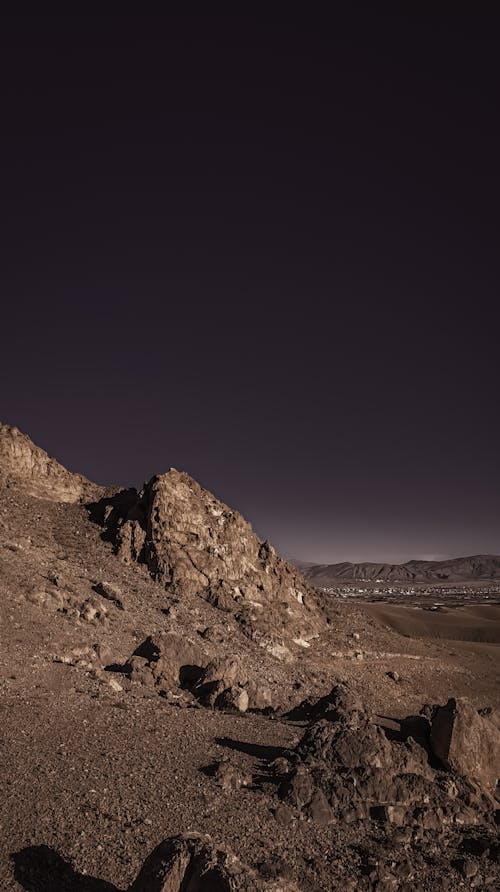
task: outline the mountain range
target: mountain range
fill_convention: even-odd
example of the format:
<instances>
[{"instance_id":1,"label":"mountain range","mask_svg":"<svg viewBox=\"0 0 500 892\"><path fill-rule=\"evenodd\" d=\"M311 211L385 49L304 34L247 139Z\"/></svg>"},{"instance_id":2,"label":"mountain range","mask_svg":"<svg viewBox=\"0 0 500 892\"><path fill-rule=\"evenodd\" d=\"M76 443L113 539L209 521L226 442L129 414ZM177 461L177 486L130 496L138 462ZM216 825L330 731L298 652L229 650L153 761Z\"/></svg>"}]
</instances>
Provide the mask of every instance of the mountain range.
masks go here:
<instances>
[{"instance_id":1,"label":"mountain range","mask_svg":"<svg viewBox=\"0 0 500 892\"><path fill-rule=\"evenodd\" d=\"M322 588L344 583L359 581L401 583L417 583L446 581L453 582L466 582L472 580L483 580L500 579L500 555L474 555L438 561L412 560L402 564L367 562L356 563L344 562L329 564L313 564L297 561L296 564L310 584Z\"/></svg>"}]
</instances>

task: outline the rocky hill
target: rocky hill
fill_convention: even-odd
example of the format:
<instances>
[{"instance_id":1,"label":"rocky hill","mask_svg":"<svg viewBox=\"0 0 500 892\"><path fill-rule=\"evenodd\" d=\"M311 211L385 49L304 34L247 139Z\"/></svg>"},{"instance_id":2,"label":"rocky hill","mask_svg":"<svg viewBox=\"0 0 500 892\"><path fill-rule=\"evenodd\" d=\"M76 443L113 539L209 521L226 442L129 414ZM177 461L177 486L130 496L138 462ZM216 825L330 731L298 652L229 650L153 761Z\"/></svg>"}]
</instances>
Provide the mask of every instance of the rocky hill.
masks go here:
<instances>
[{"instance_id":1,"label":"rocky hill","mask_svg":"<svg viewBox=\"0 0 500 892\"><path fill-rule=\"evenodd\" d=\"M408 892L415 889L494 888L500 879L496 833L498 760L498 676L493 645L473 646L402 636L357 605L322 597L266 542L261 542L243 518L184 473L172 470L154 477L140 490L103 489L68 471L14 428L0 427L0 825L0 888L6 892L260 892L312 892L340 888L356 892Z\"/></svg>"},{"instance_id":2,"label":"rocky hill","mask_svg":"<svg viewBox=\"0 0 500 892\"><path fill-rule=\"evenodd\" d=\"M96 505L96 513L103 509L101 520L114 544L116 552L124 561L144 564L154 579L162 584L170 594L180 597L199 595L221 610L234 615L241 627L255 640L271 645L279 636L286 637L304 648L325 628L325 620L318 607L315 594L293 566L279 557L268 541L261 542L243 517L218 500L187 474L172 469L148 482L140 493L128 491Z\"/></svg>"}]
</instances>

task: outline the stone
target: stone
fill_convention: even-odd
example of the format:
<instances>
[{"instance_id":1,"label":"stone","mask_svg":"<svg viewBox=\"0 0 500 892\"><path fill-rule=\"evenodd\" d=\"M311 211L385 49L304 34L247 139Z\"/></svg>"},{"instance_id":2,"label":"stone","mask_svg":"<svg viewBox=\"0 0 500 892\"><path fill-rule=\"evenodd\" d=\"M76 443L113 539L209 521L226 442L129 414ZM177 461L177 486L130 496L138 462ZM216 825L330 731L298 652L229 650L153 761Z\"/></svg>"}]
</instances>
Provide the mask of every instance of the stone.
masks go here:
<instances>
[{"instance_id":1,"label":"stone","mask_svg":"<svg viewBox=\"0 0 500 892\"><path fill-rule=\"evenodd\" d=\"M272 708L272 694L270 689L261 685L254 681L250 681L246 687L249 700L249 709L262 710L268 710Z\"/></svg>"},{"instance_id":2,"label":"stone","mask_svg":"<svg viewBox=\"0 0 500 892\"><path fill-rule=\"evenodd\" d=\"M190 687L199 677L202 671L201 667L206 658L202 649L198 643L186 636L172 631L150 635L141 643L127 663L126 669L130 676L131 680L147 684L151 684L148 676L152 676L154 684L163 690L185 686Z\"/></svg>"},{"instance_id":3,"label":"stone","mask_svg":"<svg viewBox=\"0 0 500 892\"><path fill-rule=\"evenodd\" d=\"M387 820L392 824L397 827L403 827L405 826L407 810L404 806L400 806L388 805L386 811L387 809Z\"/></svg>"},{"instance_id":4,"label":"stone","mask_svg":"<svg viewBox=\"0 0 500 892\"><path fill-rule=\"evenodd\" d=\"M298 765L281 787L281 794L293 805L299 809L311 802L315 788L313 779L308 769L303 765Z\"/></svg>"},{"instance_id":5,"label":"stone","mask_svg":"<svg viewBox=\"0 0 500 892\"><path fill-rule=\"evenodd\" d=\"M224 792L236 791L243 786L250 786L252 782L252 775L247 775L239 768L231 763L229 758L225 757L213 766L213 776L215 780Z\"/></svg>"},{"instance_id":6,"label":"stone","mask_svg":"<svg viewBox=\"0 0 500 892\"><path fill-rule=\"evenodd\" d=\"M230 711L243 713L247 711L249 700L247 691L243 688L235 686L226 689L216 698L215 705L217 708Z\"/></svg>"},{"instance_id":7,"label":"stone","mask_svg":"<svg viewBox=\"0 0 500 892\"><path fill-rule=\"evenodd\" d=\"M94 658L100 666L104 667L113 663L113 652L110 646L104 643L98 643L94 645L94 652L95 656Z\"/></svg>"},{"instance_id":8,"label":"stone","mask_svg":"<svg viewBox=\"0 0 500 892\"><path fill-rule=\"evenodd\" d=\"M334 814L322 790L318 789L314 791L314 792L310 802L307 807L306 812L314 822L320 825L327 825L332 823L335 819Z\"/></svg>"},{"instance_id":9,"label":"stone","mask_svg":"<svg viewBox=\"0 0 500 892\"><path fill-rule=\"evenodd\" d=\"M95 584L93 588L95 592L114 604L118 609L123 610L125 609L124 597L121 589L109 582L102 581Z\"/></svg>"},{"instance_id":10,"label":"stone","mask_svg":"<svg viewBox=\"0 0 500 892\"><path fill-rule=\"evenodd\" d=\"M246 712L249 706L249 695L245 686L248 680L247 675L241 665L239 660L232 658L219 658L211 661L200 674L199 678L192 689L194 694L203 705L238 712Z\"/></svg>"},{"instance_id":11,"label":"stone","mask_svg":"<svg viewBox=\"0 0 500 892\"><path fill-rule=\"evenodd\" d=\"M451 698L445 706L438 706L434 708L431 721L430 744L432 751L446 769L454 771L459 774L477 781L484 787L495 790L500 774L500 731L487 715L481 715L466 698Z\"/></svg>"},{"instance_id":12,"label":"stone","mask_svg":"<svg viewBox=\"0 0 500 892\"><path fill-rule=\"evenodd\" d=\"M267 880L260 876L229 851L215 847L208 836L193 833L167 839L160 843L146 859L138 875L127 892L299 892L289 880L279 878Z\"/></svg>"},{"instance_id":13,"label":"stone","mask_svg":"<svg viewBox=\"0 0 500 892\"><path fill-rule=\"evenodd\" d=\"M490 823L494 804L493 797L456 775L451 778L430 765L428 759L428 735L420 727L420 722L428 728L428 720L422 716L413 716L401 722L402 734L389 739L384 730L363 707L356 694L348 685L340 684L315 704L305 704L310 723L290 757L290 767L280 789L282 799L319 823L329 823L331 816L345 821L373 819L400 828L410 826L422 834L432 833L438 839L446 826ZM422 742L417 742L410 732L416 733Z\"/></svg>"},{"instance_id":14,"label":"stone","mask_svg":"<svg viewBox=\"0 0 500 892\"><path fill-rule=\"evenodd\" d=\"M283 826L288 826L292 824L295 819L292 809L284 804L281 804L274 809L274 816L277 822Z\"/></svg>"}]
</instances>

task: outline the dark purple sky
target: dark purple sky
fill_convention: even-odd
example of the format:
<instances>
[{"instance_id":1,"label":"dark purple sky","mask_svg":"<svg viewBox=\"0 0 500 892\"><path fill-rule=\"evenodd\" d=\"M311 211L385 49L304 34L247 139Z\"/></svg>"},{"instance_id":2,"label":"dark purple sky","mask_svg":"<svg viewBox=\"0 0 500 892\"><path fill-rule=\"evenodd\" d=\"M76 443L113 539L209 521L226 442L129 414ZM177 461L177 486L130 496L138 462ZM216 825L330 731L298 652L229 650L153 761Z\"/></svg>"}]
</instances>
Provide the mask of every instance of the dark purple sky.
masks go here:
<instances>
[{"instance_id":1,"label":"dark purple sky","mask_svg":"<svg viewBox=\"0 0 500 892\"><path fill-rule=\"evenodd\" d=\"M100 482L134 484L170 466L182 468L243 513L286 554L313 560L370 559L404 560L412 556L500 552L499 474L500 18L477 16L385 16L361 11L349 18L318 18L302 6L302 13L171 16L3 16L0 29L2 213L0 419L18 426L68 466Z\"/></svg>"}]
</instances>

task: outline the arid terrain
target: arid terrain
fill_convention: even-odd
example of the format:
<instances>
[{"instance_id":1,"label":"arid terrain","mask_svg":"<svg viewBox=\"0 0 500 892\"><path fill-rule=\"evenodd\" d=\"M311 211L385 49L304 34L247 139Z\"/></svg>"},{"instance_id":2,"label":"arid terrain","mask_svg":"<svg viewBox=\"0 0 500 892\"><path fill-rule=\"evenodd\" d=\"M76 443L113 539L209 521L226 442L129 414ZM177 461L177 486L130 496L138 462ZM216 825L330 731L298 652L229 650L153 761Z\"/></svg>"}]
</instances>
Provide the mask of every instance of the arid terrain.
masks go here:
<instances>
[{"instance_id":1,"label":"arid terrain","mask_svg":"<svg viewBox=\"0 0 500 892\"><path fill-rule=\"evenodd\" d=\"M102 488L64 469L16 429L0 425L0 743L1 828L0 877L1 892L179 892L249 890L377 890L498 889L500 884L498 777L500 773L499 651L500 619L499 573L441 581L430 573L415 583L382 573L363 587L358 577L338 580L306 571L306 579L255 534L245 520L183 473L171 469L147 482L141 492Z\"/></svg>"}]
</instances>

